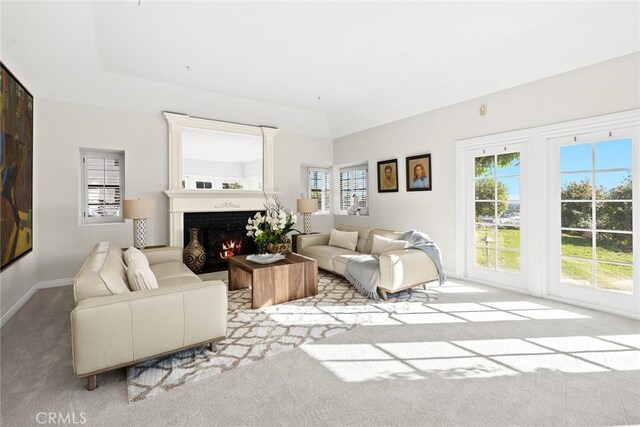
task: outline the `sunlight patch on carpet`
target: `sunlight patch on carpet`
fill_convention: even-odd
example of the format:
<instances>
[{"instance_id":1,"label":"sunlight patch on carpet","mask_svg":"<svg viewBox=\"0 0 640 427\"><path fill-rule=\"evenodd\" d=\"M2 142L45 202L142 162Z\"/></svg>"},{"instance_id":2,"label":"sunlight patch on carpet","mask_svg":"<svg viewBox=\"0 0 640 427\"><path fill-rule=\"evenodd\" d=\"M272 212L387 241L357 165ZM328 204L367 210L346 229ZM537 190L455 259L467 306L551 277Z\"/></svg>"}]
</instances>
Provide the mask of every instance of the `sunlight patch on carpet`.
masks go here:
<instances>
[{"instance_id":1,"label":"sunlight patch on carpet","mask_svg":"<svg viewBox=\"0 0 640 427\"><path fill-rule=\"evenodd\" d=\"M398 313L425 312L428 299L426 292L420 289L402 292L392 296L390 301L373 301L357 293L353 287L342 278L329 273L319 272L319 292L316 296L260 309L251 309L251 295L248 289L229 292L227 339L218 344L218 351L214 353L204 347L184 351L168 356L141 363L129 368L127 372L128 398L130 402L140 401L171 389L239 367L294 348L304 344L339 334L352 329L359 325L398 325L412 322L408 319L401 319ZM447 322L459 322L461 319L451 318ZM426 319L416 319L423 323L431 323Z\"/></svg>"}]
</instances>

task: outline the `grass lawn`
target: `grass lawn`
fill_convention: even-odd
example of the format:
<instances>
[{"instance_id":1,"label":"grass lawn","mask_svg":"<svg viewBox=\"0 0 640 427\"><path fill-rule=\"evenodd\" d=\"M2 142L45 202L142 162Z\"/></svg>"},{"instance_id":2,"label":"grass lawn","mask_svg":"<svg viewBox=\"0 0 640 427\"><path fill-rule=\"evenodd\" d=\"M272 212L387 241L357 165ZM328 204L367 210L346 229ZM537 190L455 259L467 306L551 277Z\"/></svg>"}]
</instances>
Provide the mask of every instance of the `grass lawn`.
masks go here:
<instances>
[{"instance_id":1,"label":"grass lawn","mask_svg":"<svg viewBox=\"0 0 640 427\"><path fill-rule=\"evenodd\" d=\"M500 226L497 230L492 226L477 226L475 234L476 248L476 257L475 262L477 266L484 266L490 268L496 268L497 262L497 269L503 271L516 272L520 271L520 229L516 227L504 227ZM484 239L488 237L493 240L486 248Z\"/></svg>"},{"instance_id":2,"label":"grass lawn","mask_svg":"<svg viewBox=\"0 0 640 427\"><path fill-rule=\"evenodd\" d=\"M475 265L510 272L520 272L520 229L516 227L506 227L498 226L497 231L493 225L476 225L475 236ZM598 289L608 289L627 292L631 291L633 284L633 269L631 265L618 265L600 261L608 261L628 263L632 263L632 248L631 239L625 240L626 236L602 233L598 235L598 239L596 247L596 276L595 281ZM564 282L589 287L594 287L592 252L592 236L574 232L563 232L561 237L562 245L562 255L574 257L587 258L583 260L562 257L562 278ZM487 247L484 239L488 237L492 240Z\"/></svg>"}]
</instances>

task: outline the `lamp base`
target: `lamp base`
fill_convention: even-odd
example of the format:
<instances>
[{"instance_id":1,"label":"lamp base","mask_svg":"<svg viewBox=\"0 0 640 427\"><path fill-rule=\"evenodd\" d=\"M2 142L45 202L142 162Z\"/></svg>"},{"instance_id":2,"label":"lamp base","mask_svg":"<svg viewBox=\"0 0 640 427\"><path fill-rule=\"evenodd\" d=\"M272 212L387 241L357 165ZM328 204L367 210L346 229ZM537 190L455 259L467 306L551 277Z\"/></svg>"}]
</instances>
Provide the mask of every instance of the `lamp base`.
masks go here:
<instances>
[{"instance_id":1,"label":"lamp base","mask_svg":"<svg viewBox=\"0 0 640 427\"><path fill-rule=\"evenodd\" d=\"M143 218L139 219L133 219L133 236L134 246L138 249L142 249L147 246L146 227L146 219Z\"/></svg>"},{"instance_id":2,"label":"lamp base","mask_svg":"<svg viewBox=\"0 0 640 427\"><path fill-rule=\"evenodd\" d=\"M311 232L311 220L312 214L307 212L305 213L303 213L304 223L304 234L310 234Z\"/></svg>"}]
</instances>

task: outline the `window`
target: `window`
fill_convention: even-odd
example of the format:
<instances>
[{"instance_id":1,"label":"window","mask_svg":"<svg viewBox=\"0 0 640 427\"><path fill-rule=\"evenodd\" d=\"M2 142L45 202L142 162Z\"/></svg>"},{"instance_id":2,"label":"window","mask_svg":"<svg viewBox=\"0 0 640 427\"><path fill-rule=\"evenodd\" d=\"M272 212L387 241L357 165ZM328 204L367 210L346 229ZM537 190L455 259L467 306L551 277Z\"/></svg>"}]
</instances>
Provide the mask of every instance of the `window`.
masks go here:
<instances>
[{"instance_id":1,"label":"window","mask_svg":"<svg viewBox=\"0 0 640 427\"><path fill-rule=\"evenodd\" d=\"M358 197L358 210L362 216L368 214L367 206L368 202L367 194L368 190L368 166L365 164L346 168L341 168L339 174L340 196L340 212L348 211L349 207L354 203L354 196Z\"/></svg>"},{"instance_id":2,"label":"window","mask_svg":"<svg viewBox=\"0 0 640 427\"><path fill-rule=\"evenodd\" d=\"M560 146L561 228L561 283L611 291L631 293L633 289L633 223L632 138Z\"/></svg>"},{"instance_id":3,"label":"window","mask_svg":"<svg viewBox=\"0 0 640 427\"><path fill-rule=\"evenodd\" d=\"M122 214L122 202L124 198L124 152L93 150L81 150L82 160L82 183L83 187L82 198L82 222L86 224L93 223L112 223L124 221Z\"/></svg>"},{"instance_id":4,"label":"window","mask_svg":"<svg viewBox=\"0 0 640 427\"><path fill-rule=\"evenodd\" d=\"M329 213L331 205L330 200L331 200L330 189L330 182L331 178L329 169L325 168L308 168L308 192L309 198L318 200L318 208L319 212Z\"/></svg>"}]
</instances>

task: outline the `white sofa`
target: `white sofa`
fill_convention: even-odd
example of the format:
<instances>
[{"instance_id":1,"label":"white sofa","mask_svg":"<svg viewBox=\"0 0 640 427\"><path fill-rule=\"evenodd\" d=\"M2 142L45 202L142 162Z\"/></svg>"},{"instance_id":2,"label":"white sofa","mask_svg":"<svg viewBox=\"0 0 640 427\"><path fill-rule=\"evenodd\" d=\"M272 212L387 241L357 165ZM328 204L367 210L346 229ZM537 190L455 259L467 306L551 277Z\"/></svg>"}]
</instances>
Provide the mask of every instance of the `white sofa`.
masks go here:
<instances>
[{"instance_id":1,"label":"white sofa","mask_svg":"<svg viewBox=\"0 0 640 427\"><path fill-rule=\"evenodd\" d=\"M227 287L223 281L203 281L182 263L182 248L158 248L143 251L158 282L159 288L133 292L129 289L122 250L116 243L102 242L96 245L74 280L74 295L76 306L71 315L73 366L76 375L81 378L88 378L87 388L92 391L96 386L96 375L101 373L188 348L209 344L213 351L216 342L225 338L227 325Z\"/></svg>"},{"instance_id":2,"label":"white sofa","mask_svg":"<svg viewBox=\"0 0 640 427\"><path fill-rule=\"evenodd\" d=\"M316 259L319 268L344 276L347 263L350 258L371 253L374 235L378 235L386 238L397 239L404 233L395 231L346 225L341 225L335 228L341 231L358 231L358 241L355 251L328 245L330 234L297 235L297 253ZM380 279L378 290L383 299L387 299L387 293L392 293L420 285L426 290L429 282L438 280L437 268L429 256L422 251L415 249L405 249L396 251L384 253L379 256L380 264Z\"/></svg>"}]
</instances>

